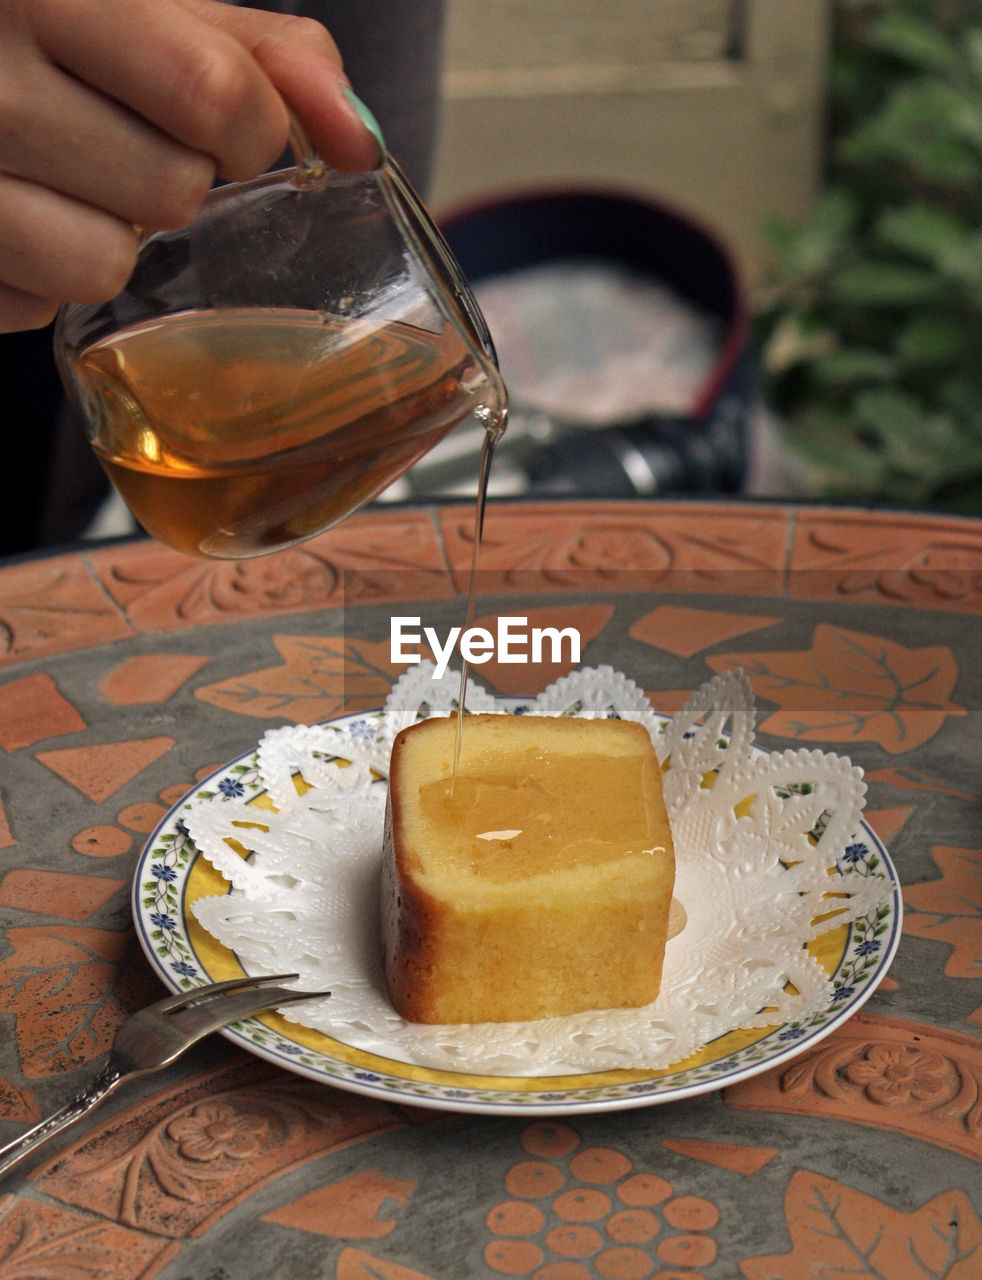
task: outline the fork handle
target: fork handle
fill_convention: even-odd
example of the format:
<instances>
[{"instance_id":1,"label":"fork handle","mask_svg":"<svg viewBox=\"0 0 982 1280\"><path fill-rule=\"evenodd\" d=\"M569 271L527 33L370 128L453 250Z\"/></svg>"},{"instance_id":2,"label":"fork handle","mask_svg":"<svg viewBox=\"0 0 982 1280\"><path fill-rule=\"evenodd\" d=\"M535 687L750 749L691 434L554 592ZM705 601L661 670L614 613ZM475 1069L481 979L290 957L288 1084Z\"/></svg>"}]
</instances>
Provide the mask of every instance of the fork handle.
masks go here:
<instances>
[{"instance_id":1,"label":"fork handle","mask_svg":"<svg viewBox=\"0 0 982 1280\"><path fill-rule=\"evenodd\" d=\"M124 1073L111 1063L107 1064L93 1082L67 1104L11 1142L0 1148L0 1178L44 1144L93 1110L124 1078Z\"/></svg>"}]
</instances>

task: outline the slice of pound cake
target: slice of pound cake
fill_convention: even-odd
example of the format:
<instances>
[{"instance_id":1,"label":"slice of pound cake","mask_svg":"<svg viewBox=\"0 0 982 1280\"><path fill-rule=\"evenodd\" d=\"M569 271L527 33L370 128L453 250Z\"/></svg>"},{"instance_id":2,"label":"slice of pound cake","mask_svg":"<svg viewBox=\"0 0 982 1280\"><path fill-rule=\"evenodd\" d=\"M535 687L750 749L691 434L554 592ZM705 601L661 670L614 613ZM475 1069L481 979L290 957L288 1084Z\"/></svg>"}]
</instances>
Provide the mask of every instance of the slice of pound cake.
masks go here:
<instances>
[{"instance_id":1,"label":"slice of pound cake","mask_svg":"<svg viewBox=\"0 0 982 1280\"><path fill-rule=\"evenodd\" d=\"M455 774L456 719L427 719L402 731L395 740L391 761L381 888L381 945L385 977L394 1007L408 1020L429 1023L529 1020L592 1010L649 1004L659 992L675 872L673 845L662 794L660 769L647 729L635 722L490 714L464 718L460 757Z\"/></svg>"}]
</instances>

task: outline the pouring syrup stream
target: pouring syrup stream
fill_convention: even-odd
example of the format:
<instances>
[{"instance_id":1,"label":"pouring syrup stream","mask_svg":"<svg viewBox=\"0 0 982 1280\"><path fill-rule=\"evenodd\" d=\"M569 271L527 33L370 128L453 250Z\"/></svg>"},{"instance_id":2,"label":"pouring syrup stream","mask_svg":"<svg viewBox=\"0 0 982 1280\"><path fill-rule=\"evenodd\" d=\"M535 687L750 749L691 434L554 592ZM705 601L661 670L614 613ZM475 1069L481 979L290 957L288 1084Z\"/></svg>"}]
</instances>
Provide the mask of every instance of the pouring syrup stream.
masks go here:
<instances>
[{"instance_id":1,"label":"pouring syrup stream","mask_svg":"<svg viewBox=\"0 0 982 1280\"><path fill-rule=\"evenodd\" d=\"M488 487L495 445L503 433L507 418L506 402L497 412L489 416L480 459L469 582L468 601L465 625L465 631L472 626L476 605L478 574ZM455 746L451 780L451 797L456 780L462 747L463 725L468 669L468 662L462 657L455 739Z\"/></svg>"},{"instance_id":2,"label":"pouring syrup stream","mask_svg":"<svg viewBox=\"0 0 982 1280\"><path fill-rule=\"evenodd\" d=\"M485 430L479 469L466 621L466 628L472 625L476 602L478 569L488 486L494 447L506 428L508 412L507 391L501 379L495 347L485 320L468 283L442 235L433 222L397 163L387 155L386 168L394 190L400 198L389 203L397 223L402 227L409 243L417 246L423 257L431 260L446 283L465 330L470 331L474 344L473 351L482 366L494 393L490 403L474 411ZM468 665L462 656L454 755L451 776L451 793L455 782L460 758Z\"/></svg>"}]
</instances>

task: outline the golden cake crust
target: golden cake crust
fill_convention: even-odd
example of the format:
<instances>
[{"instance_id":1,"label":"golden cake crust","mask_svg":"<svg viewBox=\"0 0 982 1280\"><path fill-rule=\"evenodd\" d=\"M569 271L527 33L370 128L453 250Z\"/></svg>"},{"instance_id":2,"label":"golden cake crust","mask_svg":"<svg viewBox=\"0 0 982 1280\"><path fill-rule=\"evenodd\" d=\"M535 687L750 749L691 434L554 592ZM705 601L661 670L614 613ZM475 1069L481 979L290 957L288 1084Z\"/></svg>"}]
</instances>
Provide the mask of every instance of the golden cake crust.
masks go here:
<instances>
[{"instance_id":1,"label":"golden cake crust","mask_svg":"<svg viewBox=\"0 0 982 1280\"><path fill-rule=\"evenodd\" d=\"M497 716L467 717L460 777L486 783L500 760L522 772L528 759L533 783L536 768L571 769L579 757L603 762L590 773L601 804L606 803L607 776L622 768L638 778L643 797L624 794L619 801L638 813L602 815L599 825L615 832L609 847L594 838L581 846L558 842L556 853L537 861L539 849L515 852L517 829L484 831L475 862L476 841L437 832L425 820L424 787L451 772L455 725L451 720L426 720L403 731L395 740L390 770L380 893L381 955L389 995L398 1013L412 1021L430 1023L526 1020L597 1008L638 1006L653 1001L659 989L674 875L674 856L657 763L647 730L632 722ZM631 827L632 848L625 851L617 842L618 821ZM584 790L574 773L569 808L575 811Z\"/></svg>"}]
</instances>

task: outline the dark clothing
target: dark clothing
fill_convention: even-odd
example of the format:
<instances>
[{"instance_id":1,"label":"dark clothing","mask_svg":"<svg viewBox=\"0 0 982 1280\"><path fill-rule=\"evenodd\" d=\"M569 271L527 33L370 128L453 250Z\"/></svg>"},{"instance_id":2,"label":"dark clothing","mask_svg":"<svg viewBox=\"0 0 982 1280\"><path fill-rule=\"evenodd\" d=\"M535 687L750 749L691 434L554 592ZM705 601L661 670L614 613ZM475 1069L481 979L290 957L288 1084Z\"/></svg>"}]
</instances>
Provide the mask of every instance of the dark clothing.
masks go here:
<instances>
[{"instance_id":1,"label":"dark clothing","mask_svg":"<svg viewBox=\"0 0 982 1280\"><path fill-rule=\"evenodd\" d=\"M5 467L0 475L0 557L74 541L86 528L109 491L108 482L62 394L52 352L53 326L44 329L0 336L0 430L6 445ZM439 117L439 78L444 0L258 0L249 0L254 7L315 17L327 27L339 46L351 84L377 117L389 149L424 193L431 175Z\"/></svg>"},{"instance_id":2,"label":"dark clothing","mask_svg":"<svg viewBox=\"0 0 982 1280\"><path fill-rule=\"evenodd\" d=\"M347 74L356 92L371 108L379 122L389 150L422 194L429 190L439 125L439 80L442 58L443 0L296 0L295 11L321 20L334 37L342 53ZM270 3L259 7L277 7Z\"/></svg>"}]
</instances>

